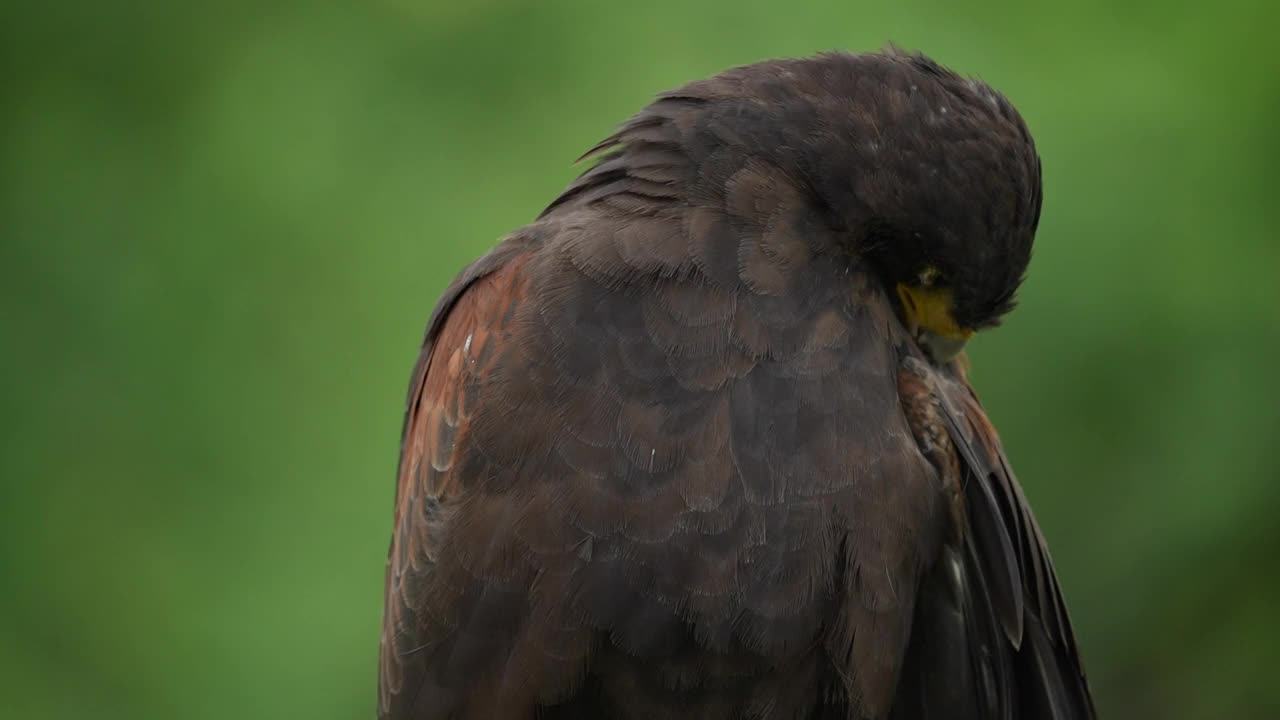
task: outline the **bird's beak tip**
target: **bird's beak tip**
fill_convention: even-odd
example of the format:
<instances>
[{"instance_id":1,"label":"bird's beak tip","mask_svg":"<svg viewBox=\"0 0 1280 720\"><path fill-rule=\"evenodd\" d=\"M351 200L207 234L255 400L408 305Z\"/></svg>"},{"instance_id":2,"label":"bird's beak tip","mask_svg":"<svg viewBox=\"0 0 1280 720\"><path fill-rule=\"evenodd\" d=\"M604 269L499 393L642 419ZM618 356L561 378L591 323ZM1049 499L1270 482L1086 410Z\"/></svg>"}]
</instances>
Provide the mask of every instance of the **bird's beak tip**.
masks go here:
<instances>
[{"instance_id":1,"label":"bird's beak tip","mask_svg":"<svg viewBox=\"0 0 1280 720\"><path fill-rule=\"evenodd\" d=\"M936 363L943 365L949 363L963 351L968 339L969 335L958 337L946 336L923 329L918 336L918 342Z\"/></svg>"}]
</instances>

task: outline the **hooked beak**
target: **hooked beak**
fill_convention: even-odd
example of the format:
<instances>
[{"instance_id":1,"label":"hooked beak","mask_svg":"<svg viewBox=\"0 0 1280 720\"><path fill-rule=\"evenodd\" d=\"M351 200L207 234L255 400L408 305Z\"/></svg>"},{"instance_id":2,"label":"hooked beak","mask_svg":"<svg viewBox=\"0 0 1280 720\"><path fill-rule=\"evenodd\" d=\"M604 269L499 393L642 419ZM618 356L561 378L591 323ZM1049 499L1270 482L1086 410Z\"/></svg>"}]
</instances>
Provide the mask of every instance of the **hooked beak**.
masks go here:
<instances>
[{"instance_id":1,"label":"hooked beak","mask_svg":"<svg viewBox=\"0 0 1280 720\"><path fill-rule=\"evenodd\" d=\"M966 343L974 334L973 330L959 326L953 316L953 299L950 291L944 288L929 288L900 284L897 289L907 327L917 342L937 364L947 364L962 351Z\"/></svg>"}]
</instances>

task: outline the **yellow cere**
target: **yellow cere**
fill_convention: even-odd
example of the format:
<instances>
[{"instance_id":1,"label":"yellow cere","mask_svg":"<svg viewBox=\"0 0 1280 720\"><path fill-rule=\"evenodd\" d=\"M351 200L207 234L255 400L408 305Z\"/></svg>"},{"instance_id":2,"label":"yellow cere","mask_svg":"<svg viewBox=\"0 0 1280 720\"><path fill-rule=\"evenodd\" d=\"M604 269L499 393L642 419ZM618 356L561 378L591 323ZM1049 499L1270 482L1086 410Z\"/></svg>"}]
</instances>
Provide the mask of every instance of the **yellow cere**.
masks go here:
<instances>
[{"instance_id":1,"label":"yellow cere","mask_svg":"<svg viewBox=\"0 0 1280 720\"><path fill-rule=\"evenodd\" d=\"M974 330L962 328L956 323L952 313L953 301L950 289L942 288L914 286L902 283L896 287L910 326L926 329L937 335L952 339L967 340L974 335Z\"/></svg>"}]
</instances>

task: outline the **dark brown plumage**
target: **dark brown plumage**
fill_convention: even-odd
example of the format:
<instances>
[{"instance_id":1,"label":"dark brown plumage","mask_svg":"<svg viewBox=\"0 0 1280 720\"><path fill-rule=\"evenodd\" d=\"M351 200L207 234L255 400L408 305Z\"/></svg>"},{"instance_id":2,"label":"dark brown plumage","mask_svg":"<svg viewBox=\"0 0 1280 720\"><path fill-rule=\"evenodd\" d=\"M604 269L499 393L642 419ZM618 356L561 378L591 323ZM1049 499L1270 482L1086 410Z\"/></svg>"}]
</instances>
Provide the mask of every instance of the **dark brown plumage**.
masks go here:
<instances>
[{"instance_id":1,"label":"dark brown plumage","mask_svg":"<svg viewBox=\"0 0 1280 720\"><path fill-rule=\"evenodd\" d=\"M411 385L404 430L381 650L378 714L386 718L1091 718L1092 704L1048 551L987 418L950 353L974 330L994 324L1009 307L1027 264L1040 207L1039 160L1020 116L1000 94L918 57L893 52L771 62L740 68L665 94L590 152L601 158L542 213L461 274L437 305Z\"/></svg>"}]
</instances>

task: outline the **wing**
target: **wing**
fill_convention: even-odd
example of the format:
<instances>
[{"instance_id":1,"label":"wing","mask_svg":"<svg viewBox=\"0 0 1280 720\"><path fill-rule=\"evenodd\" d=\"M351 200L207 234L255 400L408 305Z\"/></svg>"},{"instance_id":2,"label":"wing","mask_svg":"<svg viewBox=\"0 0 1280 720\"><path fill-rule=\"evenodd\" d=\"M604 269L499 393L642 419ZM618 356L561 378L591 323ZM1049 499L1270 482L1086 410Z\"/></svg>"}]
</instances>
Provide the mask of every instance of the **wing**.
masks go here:
<instances>
[{"instance_id":1,"label":"wing","mask_svg":"<svg viewBox=\"0 0 1280 720\"><path fill-rule=\"evenodd\" d=\"M449 606L440 597L429 597L442 550L441 523L472 490L454 471L456 453L470 428L474 387L485 379L497 349L504 341L513 311L526 293L525 261L529 244L522 236L508 240L465 270L444 293L433 314L410 384L402 433L393 535L389 552L385 586L384 622L380 642L379 717L406 717L430 683L428 658L457 618L429 616L429 609Z\"/></svg>"},{"instance_id":2,"label":"wing","mask_svg":"<svg viewBox=\"0 0 1280 720\"><path fill-rule=\"evenodd\" d=\"M867 718L885 716L910 630L919 571L938 546L936 485L899 412L894 383L898 360L883 334L893 316L881 293L865 275L844 273L836 258L822 255L805 266L782 252L784 236L772 235L773 254L724 252L721 215L691 219L597 215L536 223L537 249L501 249L459 278L433 318L408 402L381 650L380 713L384 718L846 716L854 703ZM786 283L781 256L811 270L808 283ZM740 274L778 293L754 292Z\"/></svg>"},{"instance_id":3,"label":"wing","mask_svg":"<svg viewBox=\"0 0 1280 720\"><path fill-rule=\"evenodd\" d=\"M1051 720L1080 720L1097 717L1071 625L1047 545L1008 462L995 431L971 387L958 372L943 375L917 360L907 359L904 376L914 376L915 394L932 406L931 419L914 418L913 429L931 426L938 454L953 467L943 469L944 483L951 473L955 487L955 536L922 586L913 638L894 718L1027 718Z\"/></svg>"}]
</instances>

